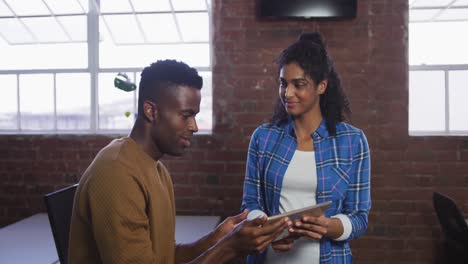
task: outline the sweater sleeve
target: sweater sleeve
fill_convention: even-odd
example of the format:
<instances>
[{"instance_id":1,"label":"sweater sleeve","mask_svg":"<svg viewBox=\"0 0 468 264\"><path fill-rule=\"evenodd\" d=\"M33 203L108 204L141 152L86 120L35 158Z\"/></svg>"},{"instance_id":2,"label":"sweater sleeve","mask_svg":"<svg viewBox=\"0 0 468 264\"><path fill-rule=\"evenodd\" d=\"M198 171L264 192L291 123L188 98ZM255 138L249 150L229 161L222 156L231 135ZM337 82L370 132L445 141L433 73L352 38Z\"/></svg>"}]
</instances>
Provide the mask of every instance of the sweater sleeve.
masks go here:
<instances>
[{"instance_id":1,"label":"sweater sleeve","mask_svg":"<svg viewBox=\"0 0 468 264\"><path fill-rule=\"evenodd\" d=\"M149 232L149 224L148 217L146 213L146 200L143 184L133 177L122 167L116 167L103 169L95 173L112 173L112 177L94 177L93 181L89 183L88 198L90 208L92 233L93 233L102 263L155 263Z\"/></svg>"}]
</instances>

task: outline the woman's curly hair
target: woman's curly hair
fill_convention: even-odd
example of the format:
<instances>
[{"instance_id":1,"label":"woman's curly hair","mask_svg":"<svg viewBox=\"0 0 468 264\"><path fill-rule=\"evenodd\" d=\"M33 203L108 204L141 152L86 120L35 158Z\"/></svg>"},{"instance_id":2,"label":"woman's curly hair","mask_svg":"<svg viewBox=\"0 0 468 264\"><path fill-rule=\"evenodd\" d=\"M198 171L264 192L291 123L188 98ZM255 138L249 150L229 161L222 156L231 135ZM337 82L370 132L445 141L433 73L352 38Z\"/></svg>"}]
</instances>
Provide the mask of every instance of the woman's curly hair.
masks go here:
<instances>
[{"instance_id":1,"label":"woman's curly hair","mask_svg":"<svg viewBox=\"0 0 468 264\"><path fill-rule=\"evenodd\" d=\"M324 93L320 95L320 109L326 124L328 132L332 135L336 135L336 124L346 119L346 117L350 118L351 112L348 99L343 90L339 76L334 67L333 62L329 56L322 37L319 33L315 32L301 35L298 40L283 51L277 60L278 72L284 66L291 63L297 63L312 80L317 84L324 80L328 80L327 88ZM279 98L273 116L270 121L272 124L284 122L288 120L288 114Z\"/></svg>"}]
</instances>

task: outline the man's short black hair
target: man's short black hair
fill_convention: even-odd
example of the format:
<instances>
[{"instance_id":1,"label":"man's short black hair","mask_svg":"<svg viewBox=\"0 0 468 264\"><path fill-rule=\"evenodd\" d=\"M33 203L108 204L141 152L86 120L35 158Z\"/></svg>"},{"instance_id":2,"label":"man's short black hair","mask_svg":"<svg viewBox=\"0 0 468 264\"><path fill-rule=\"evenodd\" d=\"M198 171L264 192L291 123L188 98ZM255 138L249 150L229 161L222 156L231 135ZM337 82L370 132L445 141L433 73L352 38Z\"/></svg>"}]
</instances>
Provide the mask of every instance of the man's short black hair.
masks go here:
<instances>
[{"instance_id":1,"label":"man's short black hair","mask_svg":"<svg viewBox=\"0 0 468 264\"><path fill-rule=\"evenodd\" d=\"M143 104L145 100L150 100L157 103L162 90L169 89L182 85L192 87L199 90L202 88L203 83L203 79L198 73L196 69L190 67L186 63L174 60L158 60L158 61L143 69L139 86L138 115L143 115Z\"/></svg>"}]
</instances>

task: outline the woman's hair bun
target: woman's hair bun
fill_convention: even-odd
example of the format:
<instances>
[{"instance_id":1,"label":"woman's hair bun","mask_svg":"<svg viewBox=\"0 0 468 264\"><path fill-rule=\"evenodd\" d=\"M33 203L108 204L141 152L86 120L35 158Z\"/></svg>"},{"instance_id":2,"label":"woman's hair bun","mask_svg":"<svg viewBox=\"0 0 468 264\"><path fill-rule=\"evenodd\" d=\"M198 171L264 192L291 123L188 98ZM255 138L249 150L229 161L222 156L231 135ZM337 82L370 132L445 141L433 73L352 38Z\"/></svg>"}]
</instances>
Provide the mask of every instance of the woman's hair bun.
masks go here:
<instances>
[{"instance_id":1,"label":"woman's hair bun","mask_svg":"<svg viewBox=\"0 0 468 264\"><path fill-rule=\"evenodd\" d=\"M319 46L324 46L324 40L321 34L317 32L313 32L311 33L304 33L300 35L298 39L300 41L304 41L311 42L321 45Z\"/></svg>"}]
</instances>

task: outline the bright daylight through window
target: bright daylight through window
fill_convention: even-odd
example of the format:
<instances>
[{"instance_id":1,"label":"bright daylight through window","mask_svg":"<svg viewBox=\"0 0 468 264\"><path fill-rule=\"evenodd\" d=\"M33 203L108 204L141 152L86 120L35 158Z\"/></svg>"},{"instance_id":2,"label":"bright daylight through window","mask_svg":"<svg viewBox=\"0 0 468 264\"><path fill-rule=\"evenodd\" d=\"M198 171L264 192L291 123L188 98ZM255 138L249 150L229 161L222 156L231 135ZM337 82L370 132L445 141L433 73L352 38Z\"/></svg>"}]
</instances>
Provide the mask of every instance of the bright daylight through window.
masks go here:
<instances>
[{"instance_id":1,"label":"bright daylight through window","mask_svg":"<svg viewBox=\"0 0 468 264\"><path fill-rule=\"evenodd\" d=\"M409 135L468 135L468 11L468 0L409 0L409 131Z\"/></svg>"},{"instance_id":2,"label":"bright daylight through window","mask_svg":"<svg viewBox=\"0 0 468 264\"><path fill-rule=\"evenodd\" d=\"M142 68L159 59L174 59L183 61L198 69L203 79L201 110L197 117L200 132L210 132L212 128L212 94L210 26L210 0L116 0L0 0L0 77L3 93L0 97L0 133L128 133L136 116L138 91L127 92L114 87L114 79L118 73L125 73L137 86Z\"/></svg>"}]
</instances>

